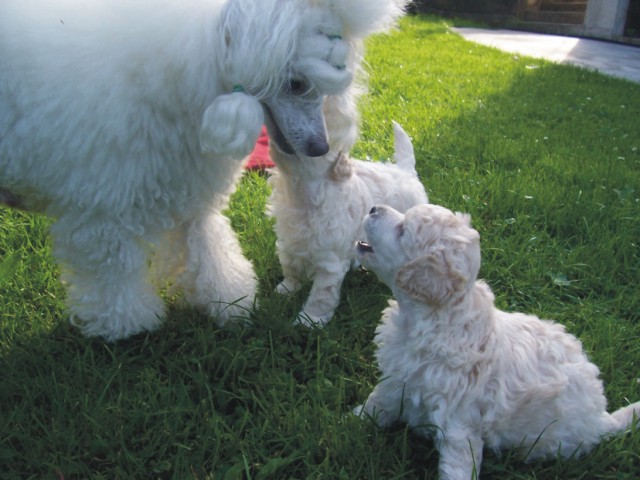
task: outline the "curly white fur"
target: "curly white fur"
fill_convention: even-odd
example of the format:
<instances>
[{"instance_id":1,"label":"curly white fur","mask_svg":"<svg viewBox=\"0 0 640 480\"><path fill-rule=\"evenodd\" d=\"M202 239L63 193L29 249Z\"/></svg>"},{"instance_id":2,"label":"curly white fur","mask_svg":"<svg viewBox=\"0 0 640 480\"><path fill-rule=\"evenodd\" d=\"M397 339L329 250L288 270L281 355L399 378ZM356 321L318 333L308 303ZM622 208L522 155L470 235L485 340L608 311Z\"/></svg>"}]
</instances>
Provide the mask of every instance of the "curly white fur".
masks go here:
<instances>
[{"instance_id":1,"label":"curly white fur","mask_svg":"<svg viewBox=\"0 0 640 480\"><path fill-rule=\"evenodd\" d=\"M403 0L167 0L111 1L107 0L2 0L0 12L0 201L30 210L40 210L57 219L52 228L54 254L62 266L62 279L67 283L70 318L87 335L98 335L113 340L158 327L165 306L149 279L148 257L152 249L162 283L170 279L191 304L217 317L219 325L236 316L245 316L254 303L256 280L251 263L245 257L223 211L241 173L241 159L253 149L262 122L264 105L271 128L283 145L302 155L320 156L328 150L322 107L325 95L351 98L348 87L360 60L361 41L368 34L388 28L402 12ZM305 91L292 91L293 84L305 84Z\"/></svg>"},{"instance_id":2,"label":"curly white fur","mask_svg":"<svg viewBox=\"0 0 640 480\"><path fill-rule=\"evenodd\" d=\"M317 159L284 154L276 147L271 147L271 156L278 168L269 180L273 189L269 202L269 213L276 218L277 250L285 279L277 287L278 293L291 293L297 291L305 279L314 279L310 294L295 321L304 325L322 325L330 321L339 302L342 281L354 260L353 244L363 234L362 220L372 205L383 201L403 211L414 205L427 202L428 198L415 170L415 160L410 139L398 124L394 123L396 164L354 160L332 148L327 156ZM335 119L338 115L327 114L327 118Z\"/></svg>"},{"instance_id":3,"label":"curly white fur","mask_svg":"<svg viewBox=\"0 0 640 480\"><path fill-rule=\"evenodd\" d=\"M434 436L440 455L439 471L441 479L469 480L480 468L484 446L497 450L504 448L518 449L527 460L558 455L565 457L586 453L605 436L626 429L640 412L640 402L627 406L609 415L598 368L588 360L579 341L559 324L520 313L507 313L494 308L494 296L487 284L476 279L480 265L479 235L470 225L470 217L433 205L420 205L402 214L387 206L374 208L366 221L367 243L359 242L357 249L362 264L373 271L392 289L397 301L391 301L376 332L377 359L382 379L356 413L368 412L382 427L399 419L415 427L421 434Z\"/></svg>"}]
</instances>

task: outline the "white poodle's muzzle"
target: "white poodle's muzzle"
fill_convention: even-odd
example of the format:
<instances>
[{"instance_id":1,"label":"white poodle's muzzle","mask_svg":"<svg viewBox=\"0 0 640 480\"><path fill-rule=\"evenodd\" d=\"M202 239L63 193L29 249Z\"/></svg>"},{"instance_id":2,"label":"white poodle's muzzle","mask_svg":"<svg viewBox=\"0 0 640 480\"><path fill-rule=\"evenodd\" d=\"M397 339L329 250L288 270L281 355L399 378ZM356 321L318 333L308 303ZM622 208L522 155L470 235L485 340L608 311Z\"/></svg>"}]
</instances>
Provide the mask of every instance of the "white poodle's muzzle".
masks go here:
<instances>
[{"instance_id":1,"label":"white poodle's muzzle","mask_svg":"<svg viewBox=\"0 0 640 480\"><path fill-rule=\"evenodd\" d=\"M306 95L284 94L265 99L262 103L265 115L265 123L271 137L278 149L287 154L295 154L299 156L318 157L326 154L329 150L328 137L322 108L324 97L309 91Z\"/></svg>"}]
</instances>

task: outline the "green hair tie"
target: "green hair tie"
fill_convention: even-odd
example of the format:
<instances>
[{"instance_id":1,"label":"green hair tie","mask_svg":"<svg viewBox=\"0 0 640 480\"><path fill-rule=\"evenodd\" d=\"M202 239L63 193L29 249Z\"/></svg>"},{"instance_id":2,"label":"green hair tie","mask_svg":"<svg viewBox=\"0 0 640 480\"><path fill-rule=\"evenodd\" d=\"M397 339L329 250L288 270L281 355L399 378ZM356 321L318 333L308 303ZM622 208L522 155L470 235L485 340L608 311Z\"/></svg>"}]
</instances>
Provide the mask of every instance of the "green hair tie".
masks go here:
<instances>
[{"instance_id":1,"label":"green hair tie","mask_svg":"<svg viewBox=\"0 0 640 480\"><path fill-rule=\"evenodd\" d=\"M327 38L331 40L342 40L342 36L338 34L332 34L334 35L326 34Z\"/></svg>"},{"instance_id":2,"label":"green hair tie","mask_svg":"<svg viewBox=\"0 0 640 480\"><path fill-rule=\"evenodd\" d=\"M241 85L234 85L232 91L234 92L245 93L245 90L243 86Z\"/></svg>"}]
</instances>

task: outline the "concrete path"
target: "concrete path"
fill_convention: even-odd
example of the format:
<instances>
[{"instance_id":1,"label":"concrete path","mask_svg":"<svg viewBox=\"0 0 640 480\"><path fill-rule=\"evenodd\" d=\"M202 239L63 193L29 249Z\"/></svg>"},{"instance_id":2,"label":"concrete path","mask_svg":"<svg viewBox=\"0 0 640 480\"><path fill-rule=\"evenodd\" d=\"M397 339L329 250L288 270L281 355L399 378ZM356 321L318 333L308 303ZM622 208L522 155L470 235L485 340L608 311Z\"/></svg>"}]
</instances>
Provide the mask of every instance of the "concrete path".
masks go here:
<instances>
[{"instance_id":1,"label":"concrete path","mask_svg":"<svg viewBox=\"0 0 640 480\"><path fill-rule=\"evenodd\" d=\"M494 47L507 52L544 59L559 63L566 63L576 65L597 71L604 74L624 78L640 84L640 47L626 45L589 39L506 30L494 30L471 28L452 28L451 30L470 41L484 45Z\"/></svg>"}]
</instances>

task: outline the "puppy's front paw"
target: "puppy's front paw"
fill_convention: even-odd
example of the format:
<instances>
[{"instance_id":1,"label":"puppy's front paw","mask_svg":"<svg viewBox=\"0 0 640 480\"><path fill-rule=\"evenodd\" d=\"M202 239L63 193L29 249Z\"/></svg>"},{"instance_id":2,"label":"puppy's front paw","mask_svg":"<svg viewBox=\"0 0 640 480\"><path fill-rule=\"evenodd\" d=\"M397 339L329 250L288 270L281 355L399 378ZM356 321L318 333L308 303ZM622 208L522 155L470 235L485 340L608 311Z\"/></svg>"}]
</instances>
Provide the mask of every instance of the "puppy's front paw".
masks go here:
<instances>
[{"instance_id":1,"label":"puppy's front paw","mask_svg":"<svg viewBox=\"0 0 640 480\"><path fill-rule=\"evenodd\" d=\"M386 428L395 422L399 417L392 415L388 412L384 410L372 405L369 399L366 404L360 405L356 407L352 410L352 413L359 418L364 420L367 419L371 420L378 428Z\"/></svg>"},{"instance_id":2,"label":"puppy's front paw","mask_svg":"<svg viewBox=\"0 0 640 480\"><path fill-rule=\"evenodd\" d=\"M233 303L211 302L203 309L205 313L214 318L216 325L222 328L233 325L246 326L251 325L250 317L252 312L257 306L257 301L244 298Z\"/></svg>"},{"instance_id":3,"label":"puppy's front paw","mask_svg":"<svg viewBox=\"0 0 640 480\"><path fill-rule=\"evenodd\" d=\"M318 315L314 315L309 313L302 310L297 316L294 324L304 326L309 328L314 327L322 327L330 321L333 316L333 312L326 314Z\"/></svg>"}]
</instances>

